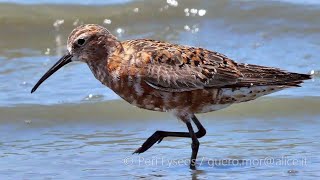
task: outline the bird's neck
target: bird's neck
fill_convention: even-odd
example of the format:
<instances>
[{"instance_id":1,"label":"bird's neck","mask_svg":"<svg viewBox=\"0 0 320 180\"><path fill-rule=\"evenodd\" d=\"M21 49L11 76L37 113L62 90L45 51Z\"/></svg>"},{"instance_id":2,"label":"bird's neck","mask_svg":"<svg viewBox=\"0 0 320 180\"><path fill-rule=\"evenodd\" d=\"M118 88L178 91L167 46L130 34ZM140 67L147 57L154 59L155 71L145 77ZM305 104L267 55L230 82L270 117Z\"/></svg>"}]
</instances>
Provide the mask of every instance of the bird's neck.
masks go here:
<instances>
[{"instance_id":1,"label":"bird's neck","mask_svg":"<svg viewBox=\"0 0 320 180\"><path fill-rule=\"evenodd\" d=\"M88 61L87 63L90 69L94 75L97 80L98 80L103 84L107 86L109 86L113 78L112 70L110 70L110 65L114 64L116 60L117 59L121 58L123 53L123 48L120 42L118 40L112 49L111 47L108 52L108 56L103 59L101 59L93 61Z\"/></svg>"}]
</instances>

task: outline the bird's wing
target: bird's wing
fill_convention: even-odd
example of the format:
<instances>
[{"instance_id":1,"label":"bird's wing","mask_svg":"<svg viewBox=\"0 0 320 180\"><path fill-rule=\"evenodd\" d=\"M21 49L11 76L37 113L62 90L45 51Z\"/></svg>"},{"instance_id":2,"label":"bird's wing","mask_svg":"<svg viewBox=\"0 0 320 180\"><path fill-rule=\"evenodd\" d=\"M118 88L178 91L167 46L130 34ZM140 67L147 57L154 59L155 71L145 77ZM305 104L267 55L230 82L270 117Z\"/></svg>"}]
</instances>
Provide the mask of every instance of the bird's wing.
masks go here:
<instances>
[{"instance_id":1,"label":"bird's wing","mask_svg":"<svg viewBox=\"0 0 320 180\"><path fill-rule=\"evenodd\" d=\"M135 52L139 52L135 56L135 61L142 62L143 66L140 66L143 70L141 75L146 83L154 88L166 91L177 92L188 91L210 87L217 87L217 88L234 84L238 82L242 75L237 68L237 64L233 61L225 56L224 55L201 48L199 48L184 46L151 40L143 40L133 40L124 42L126 46L130 46L135 49Z\"/></svg>"}]
</instances>

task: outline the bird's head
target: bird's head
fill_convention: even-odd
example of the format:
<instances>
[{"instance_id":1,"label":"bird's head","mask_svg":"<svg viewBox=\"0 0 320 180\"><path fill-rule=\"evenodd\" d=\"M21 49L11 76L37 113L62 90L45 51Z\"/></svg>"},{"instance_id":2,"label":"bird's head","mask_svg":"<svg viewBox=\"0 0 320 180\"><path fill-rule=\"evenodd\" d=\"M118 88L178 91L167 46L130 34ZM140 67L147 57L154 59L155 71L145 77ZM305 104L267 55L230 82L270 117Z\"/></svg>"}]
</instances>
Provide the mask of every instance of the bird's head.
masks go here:
<instances>
[{"instance_id":1,"label":"bird's head","mask_svg":"<svg viewBox=\"0 0 320 180\"><path fill-rule=\"evenodd\" d=\"M67 45L67 52L61 57L59 61L55 64L44 74L31 91L32 94L41 84L43 82L59 69L65 65L73 61L79 61L84 62L88 64L98 64L102 62L107 62L110 55L115 51L120 48L122 48L120 43L115 36L114 36L105 28L101 26L93 24L89 24L85 25L82 25L74 29L70 34L68 38Z\"/></svg>"}]
</instances>

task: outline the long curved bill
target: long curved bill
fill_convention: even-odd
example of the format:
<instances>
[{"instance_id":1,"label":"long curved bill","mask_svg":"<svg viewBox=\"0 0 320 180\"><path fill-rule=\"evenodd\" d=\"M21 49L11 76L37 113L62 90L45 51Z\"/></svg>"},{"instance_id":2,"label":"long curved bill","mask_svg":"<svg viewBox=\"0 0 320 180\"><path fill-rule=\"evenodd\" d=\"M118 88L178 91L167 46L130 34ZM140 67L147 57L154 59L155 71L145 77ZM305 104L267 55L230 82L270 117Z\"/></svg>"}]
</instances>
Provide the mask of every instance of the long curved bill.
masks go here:
<instances>
[{"instance_id":1,"label":"long curved bill","mask_svg":"<svg viewBox=\"0 0 320 180\"><path fill-rule=\"evenodd\" d=\"M31 92L31 93L35 92L40 85L48 78L54 73L62 67L67 64L71 62L72 55L68 52L62 57L62 58L47 71L35 85L32 89Z\"/></svg>"}]
</instances>

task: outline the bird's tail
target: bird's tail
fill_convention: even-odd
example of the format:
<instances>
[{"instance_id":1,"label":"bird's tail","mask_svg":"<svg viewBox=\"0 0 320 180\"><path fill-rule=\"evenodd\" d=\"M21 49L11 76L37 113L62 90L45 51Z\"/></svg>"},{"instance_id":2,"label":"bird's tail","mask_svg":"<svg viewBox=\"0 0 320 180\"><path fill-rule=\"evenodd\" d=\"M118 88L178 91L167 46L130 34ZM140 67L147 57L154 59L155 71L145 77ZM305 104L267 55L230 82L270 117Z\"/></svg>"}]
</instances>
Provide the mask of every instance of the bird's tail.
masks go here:
<instances>
[{"instance_id":1,"label":"bird's tail","mask_svg":"<svg viewBox=\"0 0 320 180\"><path fill-rule=\"evenodd\" d=\"M300 84L305 80L311 79L311 75L307 74L294 73L285 71L277 68L268 67L255 65L247 64L238 64L239 71L243 74L243 78L240 80L238 85L245 86L279 86L296 87L300 87Z\"/></svg>"}]
</instances>

